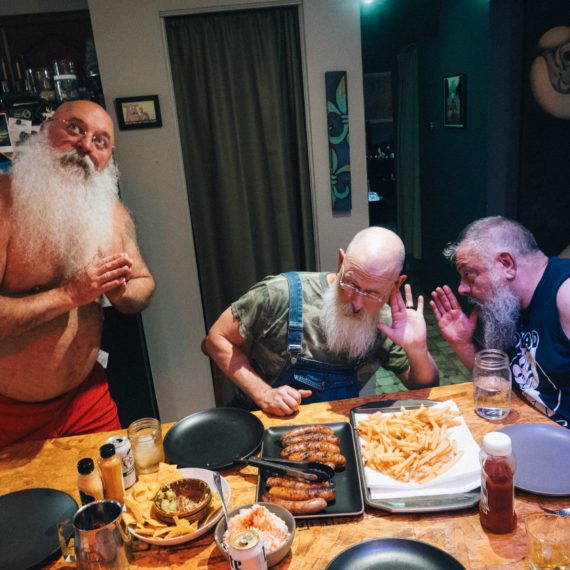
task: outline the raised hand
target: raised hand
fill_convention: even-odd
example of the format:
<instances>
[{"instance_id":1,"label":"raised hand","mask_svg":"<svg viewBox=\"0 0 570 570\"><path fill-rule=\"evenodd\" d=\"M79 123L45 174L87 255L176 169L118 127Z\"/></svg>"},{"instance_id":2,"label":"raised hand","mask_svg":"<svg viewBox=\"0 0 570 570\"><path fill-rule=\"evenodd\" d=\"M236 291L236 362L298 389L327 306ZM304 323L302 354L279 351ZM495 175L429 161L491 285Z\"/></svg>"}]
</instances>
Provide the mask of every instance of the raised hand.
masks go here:
<instances>
[{"instance_id":1,"label":"raised hand","mask_svg":"<svg viewBox=\"0 0 570 570\"><path fill-rule=\"evenodd\" d=\"M123 295L127 282L132 276L132 260L125 252L101 258L95 258L85 267L70 279L64 286L72 301L75 306L81 306L98 300L102 294L113 295Z\"/></svg>"},{"instance_id":2,"label":"raised hand","mask_svg":"<svg viewBox=\"0 0 570 570\"><path fill-rule=\"evenodd\" d=\"M423 315L424 301L422 295L418 296L417 309L414 309L414 305L411 286L407 283L404 287L406 300L405 303L400 290L394 291L390 298L390 304L392 315L392 327L382 323L378 323L377 328L387 336L388 338L401 347L407 352L426 348L427 344L427 335L425 319Z\"/></svg>"},{"instance_id":3,"label":"raised hand","mask_svg":"<svg viewBox=\"0 0 570 570\"><path fill-rule=\"evenodd\" d=\"M468 317L462 310L458 302L456 297L449 286L445 285L443 287L439 287L431 293L432 300L430 302L430 306L437 320L438 325L445 340L453 346L470 343L476 328L479 311L476 307Z\"/></svg>"},{"instance_id":4,"label":"raised hand","mask_svg":"<svg viewBox=\"0 0 570 570\"><path fill-rule=\"evenodd\" d=\"M279 416L286 416L295 413L298 409L302 399L311 396L312 390L299 390L287 385L274 388L270 388L265 391L263 395L263 399L260 407L264 412L273 414Z\"/></svg>"}]
</instances>

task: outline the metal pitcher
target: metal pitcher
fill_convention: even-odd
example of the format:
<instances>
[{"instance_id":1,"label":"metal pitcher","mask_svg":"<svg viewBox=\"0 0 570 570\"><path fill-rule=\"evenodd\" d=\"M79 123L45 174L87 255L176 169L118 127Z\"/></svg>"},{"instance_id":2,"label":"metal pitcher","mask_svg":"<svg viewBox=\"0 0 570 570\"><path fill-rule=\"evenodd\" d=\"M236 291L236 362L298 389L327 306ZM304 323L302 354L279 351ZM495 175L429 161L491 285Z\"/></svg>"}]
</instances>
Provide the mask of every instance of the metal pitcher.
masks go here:
<instances>
[{"instance_id":1,"label":"metal pitcher","mask_svg":"<svg viewBox=\"0 0 570 570\"><path fill-rule=\"evenodd\" d=\"M67 561L76 563L78 568L82 570L98 570L107 569L120 570L129 569L131 537L122 517L122 506L119 502L112 500L100 500L89 503L78 510L71 521L67 520L58 524L58 536L63 556ZM73 526L74 534L74 547L70 548L66 543L64 535L64 529L69 526Z\"/></svg>"}]
</instances>

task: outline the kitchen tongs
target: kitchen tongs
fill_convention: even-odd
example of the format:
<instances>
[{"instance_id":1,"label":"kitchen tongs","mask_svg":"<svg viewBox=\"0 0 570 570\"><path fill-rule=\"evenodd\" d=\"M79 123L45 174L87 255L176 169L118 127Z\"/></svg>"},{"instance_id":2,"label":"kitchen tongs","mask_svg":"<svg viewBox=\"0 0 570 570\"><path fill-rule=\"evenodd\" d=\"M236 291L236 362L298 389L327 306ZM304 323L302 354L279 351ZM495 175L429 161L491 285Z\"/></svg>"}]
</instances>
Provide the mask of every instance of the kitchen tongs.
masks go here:
<instances>
[{"instance_id":1,"label":"kitchen tongs","mask_svg":"<svg viewBox=\"0 0 570 570\"><path fill-rule=\"evenodd\" d=\"M236 460L238 461L262 469L285 475L298 478L302 478L311 481L329 481L334 475L334 469L320 462L309 462L295 461L276 458L243 457Z\"/></svg>"}]
</instances>

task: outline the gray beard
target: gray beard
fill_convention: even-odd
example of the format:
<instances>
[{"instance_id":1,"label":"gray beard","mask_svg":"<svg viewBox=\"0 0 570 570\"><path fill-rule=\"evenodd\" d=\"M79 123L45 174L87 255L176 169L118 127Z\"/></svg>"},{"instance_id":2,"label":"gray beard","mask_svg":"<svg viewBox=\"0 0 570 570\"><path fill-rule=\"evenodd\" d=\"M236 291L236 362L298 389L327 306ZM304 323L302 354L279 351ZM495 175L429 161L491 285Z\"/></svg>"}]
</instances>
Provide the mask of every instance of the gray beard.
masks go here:
<instances>
[{"instance_id":1,"label":"gray beard","mask_svg":"<svg viewBox=\"0 0 570 570\"><path fill-rule=\"evenodd\" d=\"M520 314L520 300L508 289L500 288L497 283L493 283L493 290L489 301L483 303L472 300L481 310L481 315L484 325L484 342L486 348L492 348L506 351L513 346L515 337L516 328Z\"/></svg>"},{"instance_id":2,"label":"gray beard","mask_svg":"<svg viewBox=\"0 0 570 570\"><path fill-rule=\"evenodd\" d=\"M13 218L16 229L16 241L25 261L32 265L41 260L48 260L56 266L64 278L69 278L95 258L106 254L113 234L113 216L117 201L117 171L112 161L103 172L97 172L89 159L74 151L62 154L51 148L45 132L41 132L18 147L18 153L11 170L13 203Z\"/></svg>"},{"instance_id":3,"label":"gray beard","mask_svg":"<svg viewBox=\"0 0 570 570\"><path fill-rule=\"evenodd\" d=\"M320 316L320 321L326 336L327 344L330 350L339 354L346 354L351 360L363 357L371 350L377 337L377 315L367 315L363 310L358 313L354 313L350 304L341 304L338 299L337 285L333 284L326 291L323 297L323 305Z\"/></svg>"}]
</instances>

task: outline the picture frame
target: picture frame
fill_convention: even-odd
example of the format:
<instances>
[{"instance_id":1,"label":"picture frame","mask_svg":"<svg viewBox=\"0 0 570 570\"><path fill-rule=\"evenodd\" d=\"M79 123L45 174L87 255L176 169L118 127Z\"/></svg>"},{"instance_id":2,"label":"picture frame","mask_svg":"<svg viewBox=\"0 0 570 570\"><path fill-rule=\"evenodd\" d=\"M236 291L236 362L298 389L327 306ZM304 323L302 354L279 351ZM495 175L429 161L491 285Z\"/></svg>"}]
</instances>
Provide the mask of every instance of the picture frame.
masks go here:
<instances>
[{"instance_id":1,"label":"picture frame","mask_svg":"<svg viewBox=\"0 0 570 570\"><path fill-rule=\"evenodd\" d=\"M146 96L140 96L116 98L115 103L119 129L122 130L130 130L161 127L162 123L158 95L150 95Z\"/></svg>"},{"instance_id":2,"label":"picture frame","mask_svg":"<svg viewBox=\"0 0 570 570\"><path fill-rule=\"evenodd\" d=\"M453 128L465 128L466 124L466 74L449 75L443 78L444 98L444 116L443 123L444 127Z\"/></svg>"}]
</instances>

